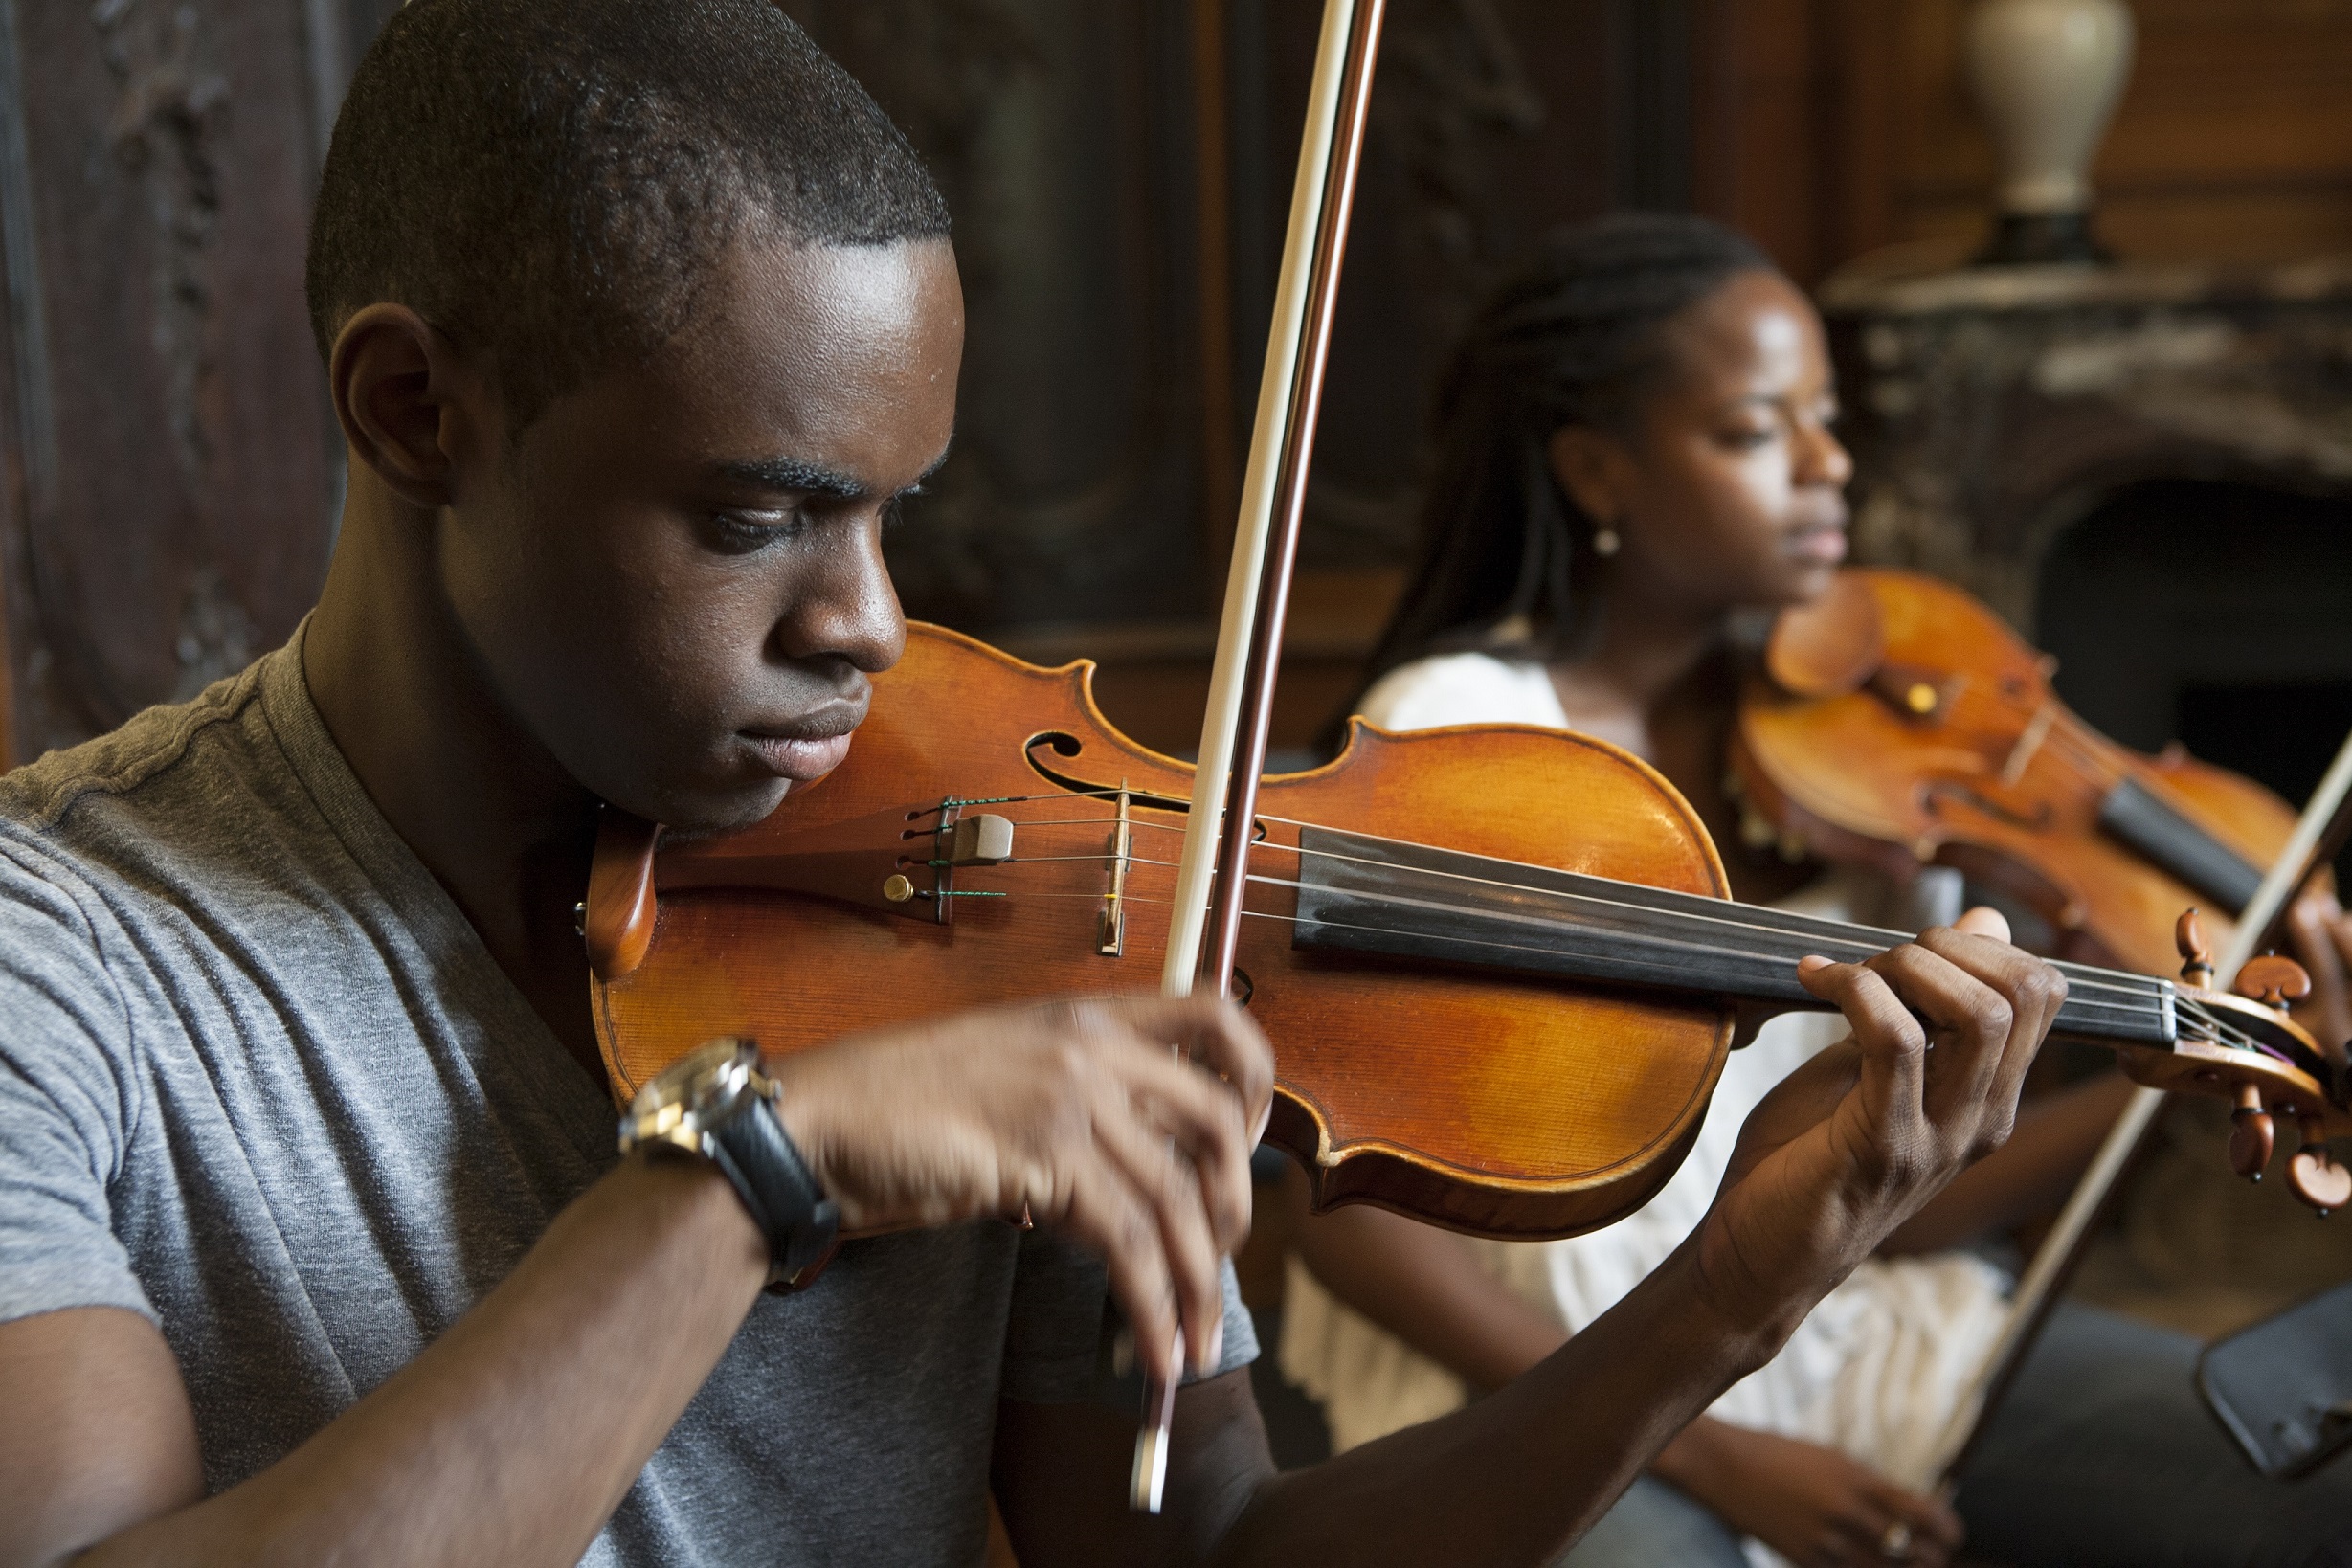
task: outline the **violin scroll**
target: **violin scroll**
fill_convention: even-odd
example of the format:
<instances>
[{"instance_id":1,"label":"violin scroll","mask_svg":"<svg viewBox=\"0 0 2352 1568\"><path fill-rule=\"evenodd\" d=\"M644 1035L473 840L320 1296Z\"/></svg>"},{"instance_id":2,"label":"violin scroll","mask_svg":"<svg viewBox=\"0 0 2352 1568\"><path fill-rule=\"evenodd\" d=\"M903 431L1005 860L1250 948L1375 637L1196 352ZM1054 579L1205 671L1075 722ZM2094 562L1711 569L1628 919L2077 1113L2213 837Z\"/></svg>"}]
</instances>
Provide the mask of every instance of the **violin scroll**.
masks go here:
<instances>
[{"instance_id":1,"label":"violin scroll","mask_svg":"<svg viewBox=\"0 0 2352 1568\"><path fill-rule=\"evenodd\" d=\"M2289 1166L2288 1184L2295 1197L2323 1216L2352 1200L2352 1168L2334 1161L2327 1145L2323 1119L2299 1112L2296 1117L2303 1142ZM2235 1090L2229 1155L2233 1172L2251 1182L2259 1182L2275 1151L2275 1120L2258 1084L2241 1081ZM2233 992L2285 1017L2291 1004L2308 996L2313 985L2307 973L2295 960L2267 952L2244 963L2233 983ZM2184 983L2202 989L2210 986L2214 969L2197 910L2192 907L2182 913L2175 925L2175 942L2184 962L2181 974Z\"/></svg>"},{"instance_id":2,"label":"violin scroll","mask_svg":"<svg viewBox=\"0 0 2352 1568\"><path fill-rule=\"evenodd\" d=\"M1855 572L1840 573L1820 599L1785 612L1776 620L1765 653L1765 667L1775 685L1794 697L1817 699L1848 695L1861 688L1881 668L1886 653L1885 625L1878 600L1868 580Z\"/></svg>"}]
</instances>

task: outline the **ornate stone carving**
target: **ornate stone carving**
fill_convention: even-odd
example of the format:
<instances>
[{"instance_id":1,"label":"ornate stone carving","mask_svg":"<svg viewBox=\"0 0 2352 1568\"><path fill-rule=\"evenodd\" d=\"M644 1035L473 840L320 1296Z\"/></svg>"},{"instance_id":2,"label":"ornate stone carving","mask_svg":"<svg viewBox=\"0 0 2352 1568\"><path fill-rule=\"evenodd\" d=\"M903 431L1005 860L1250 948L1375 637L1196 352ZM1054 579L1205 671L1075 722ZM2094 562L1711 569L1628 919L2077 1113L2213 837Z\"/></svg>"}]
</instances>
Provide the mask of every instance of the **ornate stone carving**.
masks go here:
<instances>
[{"instance_id":1,"label":"ornate stone carving","mask_svg":"<svg viewBox=\"0 0 2352 1568\"><path fill-rule=\"evenodd\" d=\"M2142 480L2239 479L2312 493L2352 493L2352 265L2325 262L2257 271L2166 267L1992 269L1882 281L1834 281L1825 289L1859 476L1854 487L1856 553L1869 561L1915 567L1962 582L2021 628L2032 628L2036 577L2050 543L2107 496Z\"/></svg>"}]
</instances>

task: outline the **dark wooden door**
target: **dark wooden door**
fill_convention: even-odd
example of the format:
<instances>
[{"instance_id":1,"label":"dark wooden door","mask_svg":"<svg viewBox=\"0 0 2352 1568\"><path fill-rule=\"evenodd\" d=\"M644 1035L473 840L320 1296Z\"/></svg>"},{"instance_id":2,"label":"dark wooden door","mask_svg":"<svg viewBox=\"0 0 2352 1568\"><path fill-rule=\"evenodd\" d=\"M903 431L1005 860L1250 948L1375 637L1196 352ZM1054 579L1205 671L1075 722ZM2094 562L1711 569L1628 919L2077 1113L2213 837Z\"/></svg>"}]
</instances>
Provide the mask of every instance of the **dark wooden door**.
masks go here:
<instances>
[{"instance_id":1,"label":"dark wooden door","mask_svg":"<svg viewBox=\"0 0 2352 1568\"><path fill-rule=\"evenodd\" d=\"M0 363L0 563L10 661L0 754L16 761L106 729L145 706L188 696L281 640L317 594L340 494L340 452L307 328L301 285L303 231L326 129L357 49L397 0L0 0L0 243L9 298Z\"/></svg>"}]
</instances>

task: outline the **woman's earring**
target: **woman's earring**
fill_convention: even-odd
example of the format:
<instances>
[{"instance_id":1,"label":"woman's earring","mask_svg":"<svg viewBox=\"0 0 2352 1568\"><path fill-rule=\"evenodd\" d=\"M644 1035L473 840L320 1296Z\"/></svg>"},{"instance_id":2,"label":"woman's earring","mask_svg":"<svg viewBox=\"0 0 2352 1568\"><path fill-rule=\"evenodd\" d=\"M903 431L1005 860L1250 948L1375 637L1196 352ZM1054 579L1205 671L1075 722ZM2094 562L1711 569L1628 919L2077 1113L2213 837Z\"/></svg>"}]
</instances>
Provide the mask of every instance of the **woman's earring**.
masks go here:
<instances>
[{"instance_id":1,"label":"woman's earring","mask_svg":"<svg viewBox=\"0 0 2352 1568\"><path fill-rule=\"evenodd\" d=\"M1611 557L1617 553L1621 545L1620 536L1612 526L1601 526L1593 535L1593 548L1596 553L1602 557Z\"/></svg>"}]
</instances>

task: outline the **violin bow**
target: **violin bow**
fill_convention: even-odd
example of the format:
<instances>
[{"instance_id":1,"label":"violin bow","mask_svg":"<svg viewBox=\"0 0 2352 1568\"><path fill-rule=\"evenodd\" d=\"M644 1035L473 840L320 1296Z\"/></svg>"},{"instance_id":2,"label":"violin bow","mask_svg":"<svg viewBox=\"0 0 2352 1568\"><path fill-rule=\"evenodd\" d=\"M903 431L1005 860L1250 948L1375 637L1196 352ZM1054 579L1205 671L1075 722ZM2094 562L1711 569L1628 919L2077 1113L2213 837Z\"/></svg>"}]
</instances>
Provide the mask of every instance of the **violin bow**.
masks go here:
<instances>
[{"instance_id":1,"label":"violin bow","mask_svg":"<svg viewBox=\"0 0 2352 1568\"><path fill-rule=\"evenodd\" d=\"M1180 861L1162 981L1165 996L1190 996L1198 983L1221 996L1231 989L1259 782L1264 771L1278 666L1348 230L1386 0L1327 0L1316 57ZM1176 1384L1148 1382L1131 1480L1131 1507L1157 1514L1163 1498Z\"/></svg>"},{"instance_id":2,"label":"violin bow","mask_svg":"<svg viewBox=\"0 0 2352 1568\"><path fill-rule=\"evenodd\" d=\"M1959 1403L1936 1451L1933 1473L1943 1495L1952 1494L1981 1435L2010 1386L2089 1244L2092 1229L2117 1183L2143 1144L2168 1095L2145 1086L2137 1089L2090 1164L2019 1283L2007 1322ZM2240 919L2215 973L2213 988L2228 990L2245 962L2275 941L2294 896L2342 844L2352 822L2352 734L2348 736Z\"/></svg>"}]
</instances>

